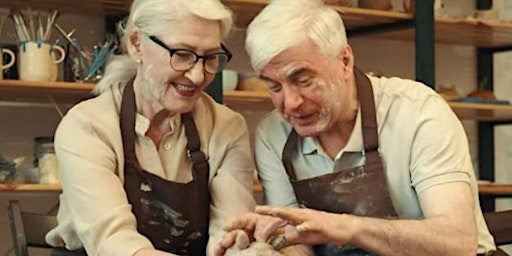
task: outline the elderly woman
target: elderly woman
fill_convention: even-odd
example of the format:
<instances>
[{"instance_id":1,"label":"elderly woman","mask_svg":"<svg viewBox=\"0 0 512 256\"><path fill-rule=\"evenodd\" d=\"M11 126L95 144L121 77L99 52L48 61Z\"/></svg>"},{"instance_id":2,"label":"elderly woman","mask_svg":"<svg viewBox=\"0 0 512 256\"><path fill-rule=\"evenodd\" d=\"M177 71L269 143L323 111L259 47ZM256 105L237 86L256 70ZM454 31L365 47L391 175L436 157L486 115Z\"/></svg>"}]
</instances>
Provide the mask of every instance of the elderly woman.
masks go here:
<instances>
[{"instance_id":1,"label":"elderly woman","mask_svg":"<svg viewBox=\"0 0 512 256\"><path fill-rule=\"evenodd\" d=\"M226 218L253 210L255 204L252 193L252 175L254 169L246 123L242 116L217 103L203 92L231 58L231 54L220 42L228 33L232 24L232 13L217 0L134 0L130 14L123 27L123 44L128 52L111 61L95 90L99 95L72 108L60 123L55 136L55 146L60 165L60 177L63 191L58 216L58 226L46 235L47 242L54 246L64 246L69 250L84 249L88 255L210 255L214 245L223 234L222 225Z\"/></svg>"}]
</instances>

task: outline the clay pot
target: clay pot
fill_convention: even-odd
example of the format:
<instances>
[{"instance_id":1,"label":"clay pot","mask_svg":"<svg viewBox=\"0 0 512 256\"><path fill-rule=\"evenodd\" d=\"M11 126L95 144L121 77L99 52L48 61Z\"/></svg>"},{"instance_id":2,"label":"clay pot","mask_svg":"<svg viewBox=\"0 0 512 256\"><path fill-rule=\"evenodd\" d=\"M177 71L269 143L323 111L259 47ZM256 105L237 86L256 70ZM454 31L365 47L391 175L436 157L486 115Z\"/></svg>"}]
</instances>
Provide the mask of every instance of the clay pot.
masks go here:
<instances>
[{"instance_id":1,"label":"clay pot","mask_svg":"<svg viewBox=\"0 0 512 256\"><path fill-rule=\"evenodd\" d=\"M361 8L369 9L384 10L390 10L392 7L390 0L359 0L358 6Z\"/></svg>"},{"instance_id":2,"label":"clay pot","mask_svg":"<svg viewBox=\"0 0 512 256\"><path fill-rule=\"evenodd\" d=\"M353 0L324 0L324 3L330 5L343 6L352 7L353 5Z\"/></svg>"}]
</instances>

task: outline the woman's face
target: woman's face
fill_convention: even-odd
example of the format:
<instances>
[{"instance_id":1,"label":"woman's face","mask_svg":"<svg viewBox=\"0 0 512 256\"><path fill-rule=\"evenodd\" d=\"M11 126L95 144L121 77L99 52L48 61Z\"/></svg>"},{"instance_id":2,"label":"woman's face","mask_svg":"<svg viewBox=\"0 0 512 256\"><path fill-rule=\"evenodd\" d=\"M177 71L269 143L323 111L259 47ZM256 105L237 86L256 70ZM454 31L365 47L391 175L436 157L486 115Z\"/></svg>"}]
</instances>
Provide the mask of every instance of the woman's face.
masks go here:
<instances>
[{"instance_id":1,"label":"woman's face","mask_svg":"<svg viewBox=\"0 0 512 256\"><path fill-rule=\"evenodd\" d=\"M192 110L195 103L202 92L213 80L216 75L205 72L202 58L190 69L183 71L178 71L171 67L170 62L170 52L147 37L154 36L171 49L186 49L194 52L198 55L202 56L221 51L220 38L220 23L216 21L205 20L192 15L188 15L175 22L167 34L151 35L146 35L143 33L139 33L140 41L140 55L142 62L137 71L137 80L141 81L139 92L141 94L142 105L147 105L155 113L163 110L167 110L172 114L188 112Z\"/></svg>"}]
</instances>

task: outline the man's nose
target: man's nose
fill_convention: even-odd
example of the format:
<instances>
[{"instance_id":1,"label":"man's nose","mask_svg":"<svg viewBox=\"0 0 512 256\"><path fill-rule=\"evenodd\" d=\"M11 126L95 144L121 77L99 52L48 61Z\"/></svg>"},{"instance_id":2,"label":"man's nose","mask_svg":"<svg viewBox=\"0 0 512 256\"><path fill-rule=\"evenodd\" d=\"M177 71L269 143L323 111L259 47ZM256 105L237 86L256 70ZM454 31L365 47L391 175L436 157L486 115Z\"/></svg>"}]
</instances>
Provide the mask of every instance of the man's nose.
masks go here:
<instances>
[{"instance_id":1,"label":"man's nose","mask_svg":"<svg viewBox=\"0 0 512 256\"><path fill-rule=\"evenodd\" d=\"M302 103L304 102L304 100L299 89L295 86L286 86L286 84L283 88L284 92L284 103L285 109L291 110L299 108Z\"/></svg>"}]
</instances>

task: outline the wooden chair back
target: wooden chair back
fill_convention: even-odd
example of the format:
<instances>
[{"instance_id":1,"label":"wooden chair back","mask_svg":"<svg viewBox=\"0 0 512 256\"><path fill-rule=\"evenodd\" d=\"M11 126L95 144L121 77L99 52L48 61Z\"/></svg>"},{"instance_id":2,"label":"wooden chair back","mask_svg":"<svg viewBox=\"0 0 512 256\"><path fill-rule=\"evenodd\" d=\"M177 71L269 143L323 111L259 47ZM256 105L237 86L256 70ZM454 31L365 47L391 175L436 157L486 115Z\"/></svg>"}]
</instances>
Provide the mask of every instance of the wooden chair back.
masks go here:
<instances>
[{"instance_id":1,"label":"wooden chair back","mask_svg":"<svg viewBox=\"0 0 512 256\"><path fill-rule=\"evenodd\" d=\"M493 235L495 242L497 246L503 245L512 244L512 210L508 210L506 211L492 212L488 212L484 213L484 218L487 224L489 231ZM509 255L500 249L498 249L492 256L507 256Z\"/></svg>"}]
</instances>

